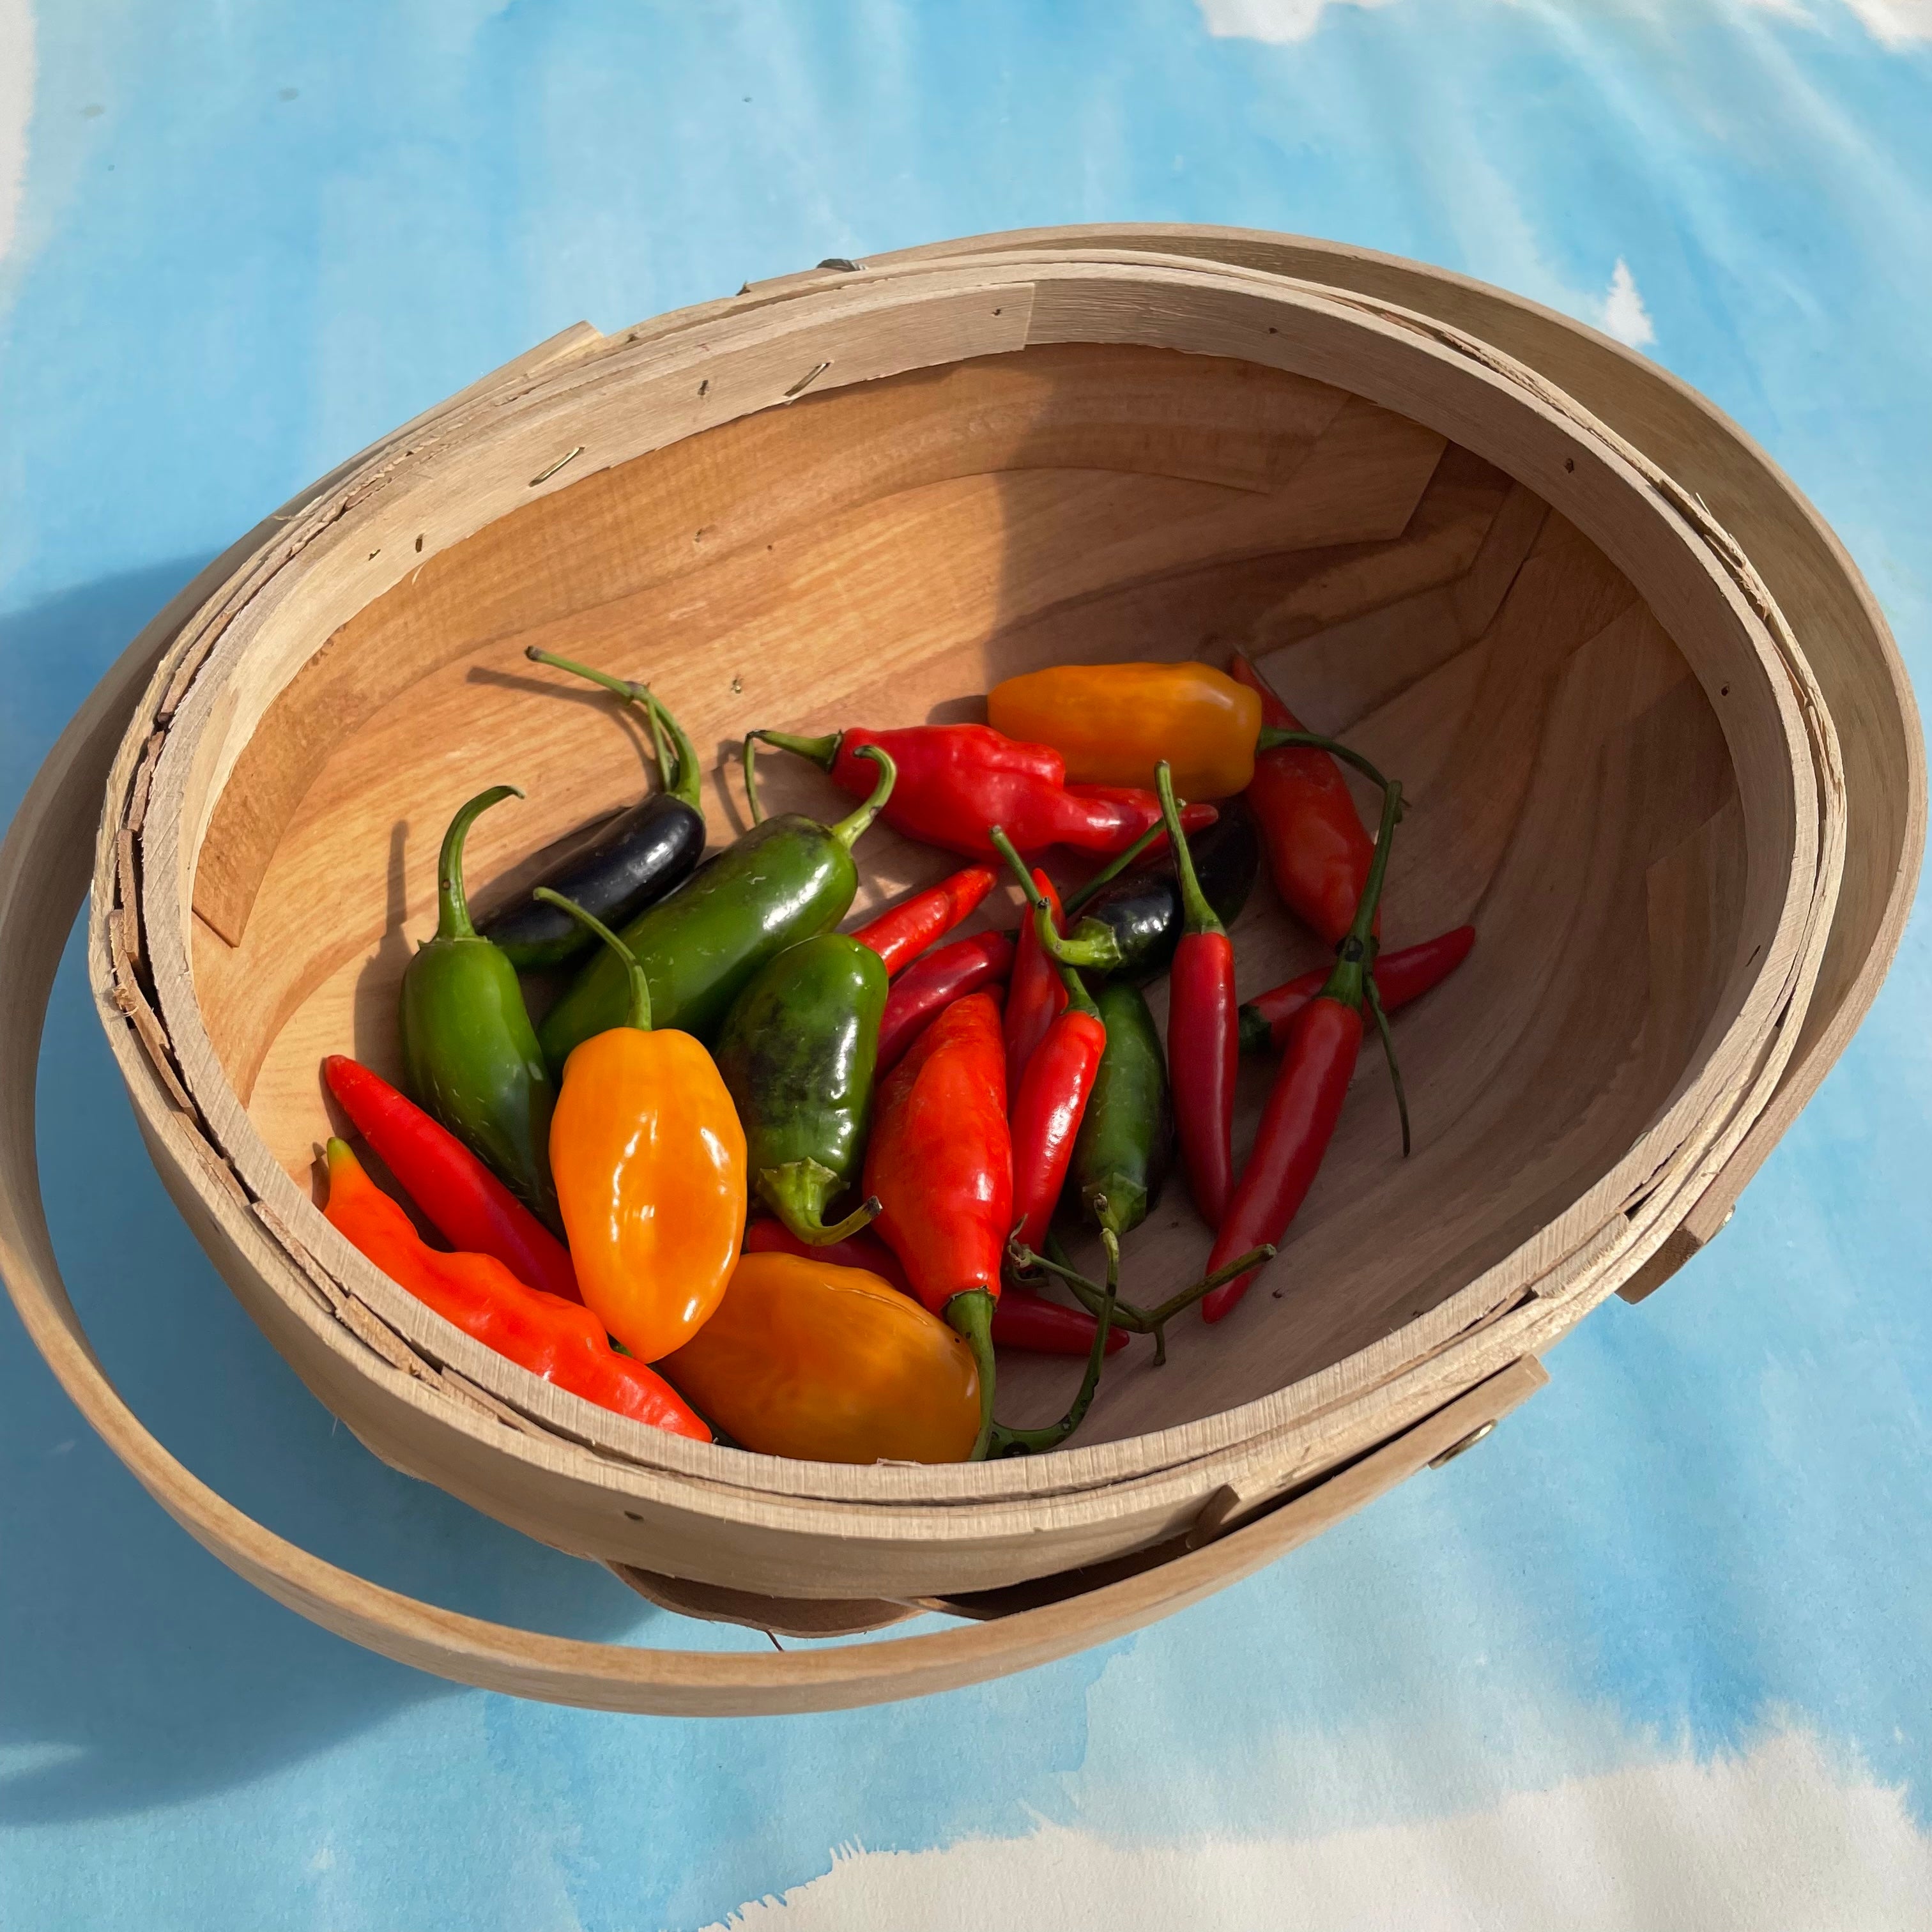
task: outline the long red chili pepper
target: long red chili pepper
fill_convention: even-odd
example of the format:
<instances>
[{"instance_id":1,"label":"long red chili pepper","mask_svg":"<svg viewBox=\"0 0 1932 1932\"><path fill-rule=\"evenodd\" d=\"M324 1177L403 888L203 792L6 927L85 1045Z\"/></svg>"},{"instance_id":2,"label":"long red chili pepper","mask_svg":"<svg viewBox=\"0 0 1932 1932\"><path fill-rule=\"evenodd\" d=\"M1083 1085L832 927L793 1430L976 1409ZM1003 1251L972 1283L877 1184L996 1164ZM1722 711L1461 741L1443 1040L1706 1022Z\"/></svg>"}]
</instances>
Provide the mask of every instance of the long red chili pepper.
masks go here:
<instances>
[{"instance_id":1,"label":"long red chili pepper","mask_svg":"<svg viewBox=\"0 0 1932 1932\"><path fill-rule=\"evenodd\" d=\"M1106 855L1122 850L1160 818L1154 794L1140 789L1066 784L1064 759L1049 746L1016 741L982 724L922 725L876 732L854 729L817 738L765 730L749 734L746 746L748 764L754 740L814 759L844 788L868 796L876 787L876 772L856 754L864 746L878 746L893 758L898 778L882 814L895 829L921 842L976 860L994 856L986 829L999 823L1024 851L1036 852L1058 844ZM1191 807L1190 830L1213 823L1213 806Z\"/></svg>"},{"instance_id":2,"label":"long red chili pepper","mask_svg":"<svg viewBox=\"0 0 1932 1932\"><path fill-rule=\"evenodd\" d=\"M985 899L997 880L992 868L976 866L957 872L932 888L915 896L857 929L850 936L879 954L889 976L894 976L945 934L956 927Z\"/></svg>"},{"instance_id":3,"label":"long red chili pepper","mask_svg":"<svg viewBox=\"0 0 1932 1932\"><path fill-rule=\"evenodd\" d=\"M1006 1113L1005 1052L997 1001L984 991L954 1002L926 1029L878 1093L865 1169L864 1190L882 1204L874 1227L900 1260L917 1298L962 1334L974 1350L980 1378L982 1421L973 1456L983 1459L992 1438L994 1376L990 1322L1000 1295L1002 1262L1013 1220L1012 1144Z\"/></svg>"},{"instance_id":4,"label":"long red chili pepper","mask_svg":"<svg viewBox=\"0 0 1932 1932\"><path fill-rule=\"evenodd\" d=\"M1097 1324L1087 1311L1047 1300L1018 1286L1006 1287L992 1314L992 1334L995 1347L1061 1356L1082 1357L1089 1354ZM773 1219L752 1221L744 1237L743 1252L778 1252L870 1271L908 1295L913 1292L897 1257L868 1230L831 1246L811 1246ZM1110 1334L1106 1352L1111 1355L1127 1346L1128 1334L1118 1328Z\"/></svg>"},{"instance_id":5,"label":"long red chili pepper","mask_svg":"<svg viewBox=\"0 0 1932 1932\"><path fill-rule=\"evenodd\" d=\"M934 1014L956 1000L1006 980L1016 953L1012 938L1003 932L985 932L949 944L914 962L892 986L880 1024L874 1078L880 1082L898 1063Z\"/></svg>"},{"instance_id":6,"label":"long red chili pepper","mask_svg":"<svg viewBox=\"0 0 1932 1932\"><path fill-rule=\"evenodd\" d=\"M1375 998L1369 970L1372 927L1400 802L1400 784L1391 783L1386 792L1376 848L1352 926L1342 942L1338 961L1319 993L1297 1016L1262 1117L1252 1152L1230 1200L1210 1258L1209 1272L1262 1243L1278 1244L1305 1198L1331 1141L1358 1059L1364 1028L1362 1006ZM1204 1318L1218 1322L1238 1304L1254 1276L1252 1270L1212 1290L1202 1301ZM1408 1148L1408 1116L1398 1076L1396 1090L1402 1114L1404 1151Z\"/></svg>"},{"instance_id":7,"label":"long red chili pepper","mask_svg":"<svg viewBox=\"0 0 1932 1932\"><path fill-rule=\"evenodd\" d=\"M1278 893L1286 904L1326 941L1338 944L1350 928L1375 850L1335 759L1327 752L1304 747L1278 746L1258 752L1253 777L1245 794L1256 814ZM1264 726L1299 731L1304 728L1244 656L1237 652L1228 664L1231 676L1262 696Z\"/></svg>"},{"instance_id":8,"label":"long red chili pepper","mask_svg":"<svg viewBox=\"0 0 1932 1932\"><path fill-rule=\"evenodd\" d=\"M362 1136L433 1225L456 1250L493 1255L527 1286L574 1302L582 1299L570 1256L566 1249L456 1137L371 1070L345 1055L331 1055L322 1064L327 1085Z\"/></svg>"},{"instance_id":9,"label":"long red chili pepper","mask_svg":"<svg viewBox=\"0 0 1932 1932\"><path fill-rule=\"evenodd\" d=\"M1010 1096L1017 1096L1028 1065L1067 1004L1067 991L1058 964L1042 948L1036 916L1029 915L1020 928L1004 1016L1007 1054L1007 1088ZM1022 865L1017 872L1034 914L1042 901L1056 932L1062 922L1058 895L1047 874L1036 868L1029 876ZM996 842L1004 836L996 829Z\"/></svg>"},{"instance_id":10,"label":"long red chili pepper","mask_svg":"<svg viewBox=\"0 0 1932 1932\"><path fill-rule=\"evenodd\" d=\"M1468 956L1475 939L1475 928L1465 925L1419 944L1379 956L1372 969L1384 1009L1391 1013L1435 988ZM1240 1045L1243 1054L1252 1056L1286 1046L1294 1018L1322 991L1331 969L1318 968L1260 994L1240 1007Z\"/></svg>"},{"instance_id":11,"label":"long red chili pepper","mask_svg":"<svg viewBox=\"0 0 1932 1932\"><path fill-rule=\"evenodd\" d=\"M1174 1114L1184 1170L1198 1210L1210 1228L1219 1228L1232 1186L1232 1126L1239 1058L1239 1028L1233 950L1226 930L1201 889L1176 808L1169 766L1162 760L1156 771L1174 857L1186 924L1171 967L1167 1049Z\"/></svg>"}]
</instances>

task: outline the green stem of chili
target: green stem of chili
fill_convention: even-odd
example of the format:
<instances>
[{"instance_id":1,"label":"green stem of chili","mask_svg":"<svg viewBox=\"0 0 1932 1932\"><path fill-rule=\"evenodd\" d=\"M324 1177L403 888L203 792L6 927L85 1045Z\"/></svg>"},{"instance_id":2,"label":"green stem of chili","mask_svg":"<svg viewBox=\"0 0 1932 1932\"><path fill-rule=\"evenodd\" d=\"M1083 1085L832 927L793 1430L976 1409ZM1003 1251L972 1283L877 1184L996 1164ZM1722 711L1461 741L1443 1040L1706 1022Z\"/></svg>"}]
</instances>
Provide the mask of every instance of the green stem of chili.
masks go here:
<instances>
[{"instance_id":1,"label":"green stem of chili","mask_svg":"<svg viewBox=\"0 0 1932 1932\"><path fill-rule=\"evenodd\" d=\"M1156 764L1155 780L1179 880L1186 932L1194 934L1225 932L1225 927L1201 888L1180 819L1179 806L1174 795L1169 763L1163 759Z\"/></svg>"},{"instance_id":2,"label":"green stem of chili","mask_svg":"<svg viewBox=\"0 0 1932 1932\"><path fill-rule=\"evenodd\" d=\"M812 760L829 772L833 767L844 734L839 732L818 736L807 736L762 729L748 734L775 748L786 750Z\"/></svg>"},{"instance_id":3,"label":"green stem of chili","mask_svg":"<svg viewBox=\"0 0 1932 1932\"><path fill-rule=\"evenodd\" d=\"M1339 741L1320 734L1265 726L1258 734L1256 753L1276 748L1304 748L1322 751L1352 766L1387 794L1390 782L1368 758Z\"/></svg>"},{"instance_id":4,"label":"green stem of chili","mask_svg":"<svg viewBox=\"0 0 1932 1932\"><path fill-rule=\"evenodd\" d=\"M556 906L591 931L617 955L626 969L629 1000L624 1024L647 1033L653 1029L648 978L632 950L617 934L581 906L546 886L534 888L533 896L540 901Z\"/></svg>"},{"instance_id":5,"label":"green stem of chili","mask_svg":"<svg viewBox=\"0 0 1932 1932\"><path fill-rule=\"evenodd\" d=\"M524 654L531 661L571 673L599 686L620 698L644 708L652 726L654 757L658 766L662 789L696 808L700 805L698 766L694 747L682 726L646 685L618 677L530 645ZM663 740L664 732L669 732L675 752L674 760L667 760Z\"/></svg>"},{"instance_id":6,"label":"green stem of chili","mask_svg":"<svg viewBox=\"0 0 1932 1932\"><path fill-rule=\"evenodd\" d=\"M979 1379L980 1418L979 1430L968 1460L986 1460L995 1427L992 1414L996 1369L990 1327L994 1303L992 1292L982 1288L956 1294L944 1304L944 1318L967 1342L974 1357Z\"/></svg>"},{"instance_id":7,"label":"green stem of chili","mask_svg":"<svg viewBox=\"0 0 1932 1932\"><path fill-rule=\"evenodd\" d=\"M865 802L844 819L829 827L832 836L849 849L872 824L890 799L896 784L897 767L893 758L882 746L870 744L859 747L854 756L868 760L880 766L880 776L874 790Z\"/></svg>"},{"instance_id":8,"label":"green stem of chili","mask_svg":"<svg viewBox=\"0 0 1932 1932\"><path fill-rule=\"evenodd\" d=\"M525 795L518 786L505 784L493 787L467 801L454 816L446 831L440 849L438 871L438 926L436 937L440 940L472 939L478 937L468 910L463 873L464 844L470 824L485 810L508 797L521 798Z\"/></svg>"},{"instance_id":9,"label":"green stem of chili","mask_svg":"<svg viewBox=\"0 0 1932 1932\"><path fill-rule=\"evenodd\" d=\"M1118 938L1098 920L1083 920L1073 932L1064 937L1055 931L1050 905L1001 826L988 827L988 838L1010 866L1032 909L1038 940L1042 951L1063 967L1106 971L1118 968L1123 962Z\"/></svg>"},{"instance_id":10,"label":"green stem of chili","mask_svg":"<svg viewBox=\"0 0 1932 1932\"><path fill-rule=\"evenodd\" d=\"M1039 1453L1056 1447L1069 1438L1081 1424L1090 1406L1099 1384L1118 1297L1120 1256L1118 1243L1109 1230L1102 1230L1107 1252L1107 1274L1092 1347L1082 1384L1067 1412L1057 1423L1036 1429L1011 1429L995 1424L993 1441L996 1454L1001 1455Z\"/></svg>"},{"instance_id":11,"label":"green stem of chili","mask_svg":"<svg viewBox=\"0 0 1932 1932\"><path fill-rule=\"evenodd\" d=\"M1063 902L1063 914L1070 917L1142 855L1154 842L1165 834L1166 828L1164 822L1153 825L1123 852L1115 856Z\"/></svg>"}]
</instances>

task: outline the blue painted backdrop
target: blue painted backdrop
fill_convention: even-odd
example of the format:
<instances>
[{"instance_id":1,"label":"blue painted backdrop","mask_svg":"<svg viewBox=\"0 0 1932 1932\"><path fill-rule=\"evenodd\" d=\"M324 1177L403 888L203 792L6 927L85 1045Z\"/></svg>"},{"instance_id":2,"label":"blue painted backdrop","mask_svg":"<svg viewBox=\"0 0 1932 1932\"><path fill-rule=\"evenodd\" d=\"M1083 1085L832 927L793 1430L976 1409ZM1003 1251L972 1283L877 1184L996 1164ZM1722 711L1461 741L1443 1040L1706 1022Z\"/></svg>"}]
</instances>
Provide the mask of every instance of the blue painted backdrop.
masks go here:
<instances>
[{"instance_id":1,"label":"blue painted backdrop","mask_svg":"<svg viewBox=\"0 0 1932 1932\"><path fill-rule=\"evenodd\" d=\"M1324 1920L1370 1922L1396 1846L1418 1847L1405 1922L1461 1924L1488 1884L1432 1826L1520 1816L1616 1924L1646 1898L1744 1900L1725 1858L1769 1819L1762 1864L1886 1880L1862 1923L1919 1923L1932 1798L1932 1311L1926 1293L1928 958L1916 925L1874 1016L1713 1248L1640 1311L1613 1304L1552 1358L1553 1385L1479 1454L1412 1486L1275 1570L1142 1636L1018 1681L884 1712L697 1725L563 1712L449 1688L328 1638L234 1580L160 1515L68 1407L7 1311L0 1336L0 1924L38 1928L690 1928L790 1887L808 1889L754 1922L990 1925L960 1874L989 1870L1060 1923L1148 1924L1158 1874L1255 1868L1247 1893L1196 1897L1198 1924L1298 1923L1336 1846L1367 1846ZM1038 222L1166 218L1299 230L1414 254L1507 284L1612 328L1706 390L1766 444L1838 526L1884 602L1922 689L1931 688L1932 10L1922 0L1510 4L1510 0L1114 0L1090 4L342 0L328 8L0 0L0 812L102 668L166 597L238 530L379 433L580 316L608 328L818 260ZM55 1000L40 1098L46 1185L64 1267L112 1373L172 1449L245 1507L334 1559L454 1606L572 1634L670 1644L739 1640L650 1612L601 1573L542 1550L376 1464L308 1397L232 1304L152 1178L70 958ZM1804 1919L1781 1888L1750 1923ZM1624 1828L1652 1792L1658 1832Z\"/></svg>"}]
</instances>

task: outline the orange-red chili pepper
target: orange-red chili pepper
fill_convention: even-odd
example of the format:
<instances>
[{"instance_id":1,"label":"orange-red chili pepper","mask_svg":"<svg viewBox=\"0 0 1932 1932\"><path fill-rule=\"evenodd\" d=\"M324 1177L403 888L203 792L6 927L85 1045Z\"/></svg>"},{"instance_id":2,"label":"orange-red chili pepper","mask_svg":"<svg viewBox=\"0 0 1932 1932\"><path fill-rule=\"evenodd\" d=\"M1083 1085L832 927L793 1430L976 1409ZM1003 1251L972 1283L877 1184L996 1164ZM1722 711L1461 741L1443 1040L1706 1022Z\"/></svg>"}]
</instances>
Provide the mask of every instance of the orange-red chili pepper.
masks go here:
<instances>
[{"instance_id":1,"label":"orange-red chili pepper","mask_svg":"<svg viewBox=\"0 0 1932 1932\"><path fill-rule=\"evenodd\" d=\"M916 895L858 928L850 936L878 953L891 977L970 915L986 897L995 884L995 874L989 866L973 866L956 873L934 887Z\"/></svg>"},{"instance_id":2,"label":"orange-red chili pepper","mask_svg":"<svg viewBox=\"0 0 1932 1932\"><path fill-rule=\"evenodd\" d=\"M326 1216L359 1251L403 1288L481 1343L568 1392L649 1426L704 1442L712 1440L711 1430L658 1374L613 1349L601 1324L583 1305L528 1287L491 1254L436 1251L424 1242L401 1206L375 1186L345 1142L333 1138L326 1144L329 1190Z\"/></svg>"},{"instance_id":3,"label":"orange-red chili pepper","mask_svg":"<svg viewBox=\"0 0 1932 1932\"><path fill-rule=\"evenodd\" d=\"M865 1190L882 1203L876 1230L900 1259L917 1298L965 1336L979 1366L982 1414L973 1456L983 1457L992 1439L994 1376L991 1318L1000 1294L1002 1262L1013 1220L1012 1145L1006 1113L1006 1058L997 1002L985 991L954 1002L928 1027L878 1093L865 1172Z\"/></svg>"},{"instance_id":4,"label":"orange-red chili pepper","mask_svg":"<svg viewBox=\"0 0 1932 1932\"><path fill-rule=\"evenodd\" d=\"M1468 956L1476 936L1474 926L1465 925L1414 946L1380 955L1372 970L1384 1011L1392 1012L1434 988ZM1250 1056L1286 1047L1296 1016L1322 991L1331 970L1322 967L1258 995L1240 1007L1241 1052Z\"/></svg>"},{"instance_id":5,"label":"orange-red chili pepper","mask_svg":"<svg viewBox=\"0 0 1932 1932\"><path fill-rule=\"evenodd\" d=\"M875 1274L829 1262L820 1250L809 1259L778 1252L747 1254L740 1260L722 1300L703 1328L661 1364L666 1376L740 1445L761 1454L866 1465L882 1459L931 1462L961 1462L970 1454L980 1426L979 1377L972 1350L950 1327Z\"/></svg>"},{"instance_id":6,"label":"orange-red chili pepper","mask_svg":"<svg viewBox=\"0 0 1932 1932\"><path fill-rule=\"evenodd\" d=\"M881 1021L874 1077L881 1082L937 1012L956 1000L985 988L1000 994L1016 955L1012 939L1004 932L988 931L952 943L915 962L891 988Z\"/></svg>"},{"instance_id":7,"label":"orange-red chili pepper","mask_svg":"<svg viewBox=\"0 0 1932 1932\"><path fill-rule=\"evenodd\" d=\"M1043 950L1036 917L1029 915L1020 928L1006 1000L1004 1022L1007 1056L1007 1093L1016 1097L1028 1064L1067 1003L1067 992L1058 963ZM1062 910L1057 890L1045 872L1036 868L1030 873L1030 902L1035 905L1043 898L1055 932L1061 927ZM1028 884L1028 875L1022 867L1018 874L1024 890Z\"/></svg>"}]
</instances>

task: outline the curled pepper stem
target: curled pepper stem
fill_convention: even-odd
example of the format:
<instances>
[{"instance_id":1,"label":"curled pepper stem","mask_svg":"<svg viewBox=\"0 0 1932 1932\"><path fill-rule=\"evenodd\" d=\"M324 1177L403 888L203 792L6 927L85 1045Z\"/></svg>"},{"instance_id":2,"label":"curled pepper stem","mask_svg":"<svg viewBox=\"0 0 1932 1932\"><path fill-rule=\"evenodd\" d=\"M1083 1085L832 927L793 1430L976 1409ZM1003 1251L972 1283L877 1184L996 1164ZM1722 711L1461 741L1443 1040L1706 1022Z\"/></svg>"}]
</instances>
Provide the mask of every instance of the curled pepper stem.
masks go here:
<instances>
[{"instance_id":1,"label":"curled pepper stem","mask_svg":"<svg viewBox=\"0 0 1932 1932\"><path fill-rule=\"evenodd\" d=\"M741 762L749 816L754 827L764 822L764 817L755 770L755 742L762 734L756 732L746 734L741 749Z\"/></svg>"},{"instance_id":2,"label":"curled pepper stem","mask_svg":"<svg viewBox=\"0 0 1932 1932\"><path fill-rule=\"evenodd\" d=\"M856 810L830 827L833 837L848 849L867 830L889 801L896 783L897 768L895 760L881 746L868 744L857 748L854 756L868 760L880 766L880 776L872 794Z\"/></svg>"},{"instance_id":3,"label":"curled pepper stem","mask_svg":"<svg viewBox=\"0 0 1932 1932\"><path fill-rule=\"evenodd\" d=\"M974 1357L979 1383L980 1414L980 1427L968 1460L986 1460L992 1442L995 1426L993 1409L996 1370L991 1330L994 1296L988 1288L974 1288L952 1296L944 1305L944 1315L949 1324L965 1340Z\"/></svg>"},{"instance_id":4,"label":"curled pepper stem","mask_svg":"<svg viewBox=\"0 0 1932 1932\"><path fill-rule=\"evenodd\" d=\"M579 676L644 709L652 727L654 754L663 790L696 808L700 803L698 765L694 745L682 725L646 685L619 677L530 645L524 652L528 659ZM666 757L665 734L669 734L674 756Z\"/></svg>"},{"instance_id":5,"label":"curled pepper stem","mask_svg":"<svg viewBox=\"0 0 1932 1932\"><path fill-rule=\"evenodd\" d=\"M628 988L628 1004L625 1024L646 1033L652 1030L652 1006L647 976L632 950L616 934L581 906L548 887L538 886L532 893L535 898L560 908L591 931L617 955L626 967Z\"/></svg>"},{"instance_id":6,"label":"curled pepper stem","mask_svg":"<svg viewBox=\"0 0 1932 1932\"><path fill-rule=\"evenodd\" d=\"M1359 898L1354 921L1338 947L1337 962L1317 997L1334 1000L1358 1012L1367 1004L1382 1040L1397 1099L1405 1157L1410 1153L1412 1142L1406 1092L1372 969L1378 949L1372 928L1385 878L1394 830L1402 812L1400 782L1391 782L1385 792L1373 858Z\"/></svg>"},{"instance_id":7,"label":"curled pepper stem","mask_svg":"<svg viewBox=\"0 0 1932 1932\"><path fill-rule=\"evenodd\" d=\"M988 827L988 839L1010 866L1033 911L1036 934L1041 950L1061 966L1108 972L1123 962L1118 939L1112 930L1097 920L1084 920L1071 934L1063 937L1054 928L1051 907L1001 826L996 825Z\"/></svg>"},{"instance_id":8,"label":"curled pepper stem","mask_svg":"<svg viewBox=\"0 0 1932 1932\"><path fill-rule=\"evenodd\" d=\"M1383 1046L1394 1088L1401 1126L1403 1156L1406 1158L1411 1154L1412 1144L1410 1119L1405 1088L1385 1009L1377 981L1372 969L1365 976L1366 1000L1374 1018Z\"/></svg>"},{"instance_id":9,"label":"curled pepper stem","mask_svg":"<svg viewBox=\"0 0 1932 1932\"><path fill-rule=\"evenodd\" d=\"M1164 820L1148 827L1133 843L1108 862L1063 902L1063 912L1070 916L1138 859L1156 840L1165 835L1167 829Z\"/></svg>"},{"instance_id":10,"label":"curled pepper stem","mask_svg":"<svg viewBox=\"0 0 1932 1932\"><path fill-rule=\"evenodd\" d=\"M1065 1414L1057 1423L1036 1429L1012 1429L994 1424L993 1452L1000 1456L1038 1453L1055 1448L1068 1439L1083 1421L1098 1388L1118 1298L1120 1258L1118 1244L1111 1229L1103 1228L1102 1236L1107 1252L1107 1272L1092 1346L1081 1386Z\"/></svg>"},{"instance_id":11,"label":"curled pepper stem","mask_svg":"<svg viewBox=\"0 0 1932 1932\"><path fill-rule=\"evenodd\" d=\"M1366 757L1338 740L1320 734L1265 726L1260 730L1256 742L1256 752L1277 748L1304 748L1322 751L1354 767L1387 794L1392 782Z\"/></svg>"},{"instance_id":12,"label":"curled pepper stem","mask_svg":"<svg viewBox=\"0 0 1932 1932\"><path fill-rule=\"evenodd\" d=\"M478 937L468 911L463 870L464 846L471 824L485 810L511 796L521 798L525 795L519 787L500 784L468 800L454 816L445 834L440 853L438 872L438 940L472 939Z\"/></svg>"},{"instance_id":13,"label":"curled pepper stem","mask_svg":"<svg viewBox=\"0 0 1932 1932\"><path fill-rule=\"evenodd\" d=\"M774 748L785 750L809 758L830 772L835 763L844 735L841 732L818 736L806 736L760 728L748 734L749 737L758 739Z\"/></svg>"},{"instance_id":14,"label":"curled pepper stem","mask_svg":"<svg viewBox=\"0 0 1932 1932\"><path fill-rule=\"evenodd\" d=\"M1156 766L1156 788L1177 870L1187 933L1194 934L1225 933L1225 926L1208 902L1200 886L1180 820L1179 806L1174 794L1169 762L1162 759Z\"/></svg>"}]
</instances>

